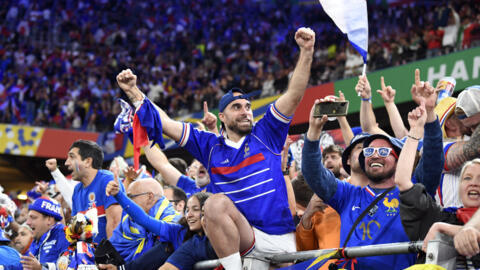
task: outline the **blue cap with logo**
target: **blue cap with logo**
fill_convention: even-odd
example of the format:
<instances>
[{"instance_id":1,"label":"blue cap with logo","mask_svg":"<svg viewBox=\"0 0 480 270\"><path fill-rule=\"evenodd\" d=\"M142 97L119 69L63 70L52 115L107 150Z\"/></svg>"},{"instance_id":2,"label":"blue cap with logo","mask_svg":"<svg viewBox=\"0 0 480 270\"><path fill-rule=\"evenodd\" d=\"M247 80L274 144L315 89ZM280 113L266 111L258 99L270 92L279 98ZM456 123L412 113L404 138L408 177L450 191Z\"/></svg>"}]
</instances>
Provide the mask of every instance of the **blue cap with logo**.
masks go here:
<instances>
[{"instance_id":1,"label":"blue cap with logo","mask_svg":"<svg viewBox=\"0 0 480 270\"><path fill-rule=\"evenodd\" d=\"M55 220L59 221L62 220L61 209L62 209L60 205L57 201L49 199L48 197L41 197L37 199L29 206L29 210L33 210L46 215L51 216L55 218Z\"/></svg>"},{"instance_id":2,"label":"blue cap with logo","mask_svg":"<svg viewBox=\"0 0 480 270\"><path fill-rule=\"evenodd\" d=\"M219 112L223 112L226 107L232 102L235 100L239 99L243 99L250 100L250 98L256 94L258 93L254 92L247 94L242 90L239 88L232 88L232 89L228 91L225 95L223 95L219 102ZM234 93L239 93L242 95L239 95L235 96Z\"/></svg>"}]
</instances>

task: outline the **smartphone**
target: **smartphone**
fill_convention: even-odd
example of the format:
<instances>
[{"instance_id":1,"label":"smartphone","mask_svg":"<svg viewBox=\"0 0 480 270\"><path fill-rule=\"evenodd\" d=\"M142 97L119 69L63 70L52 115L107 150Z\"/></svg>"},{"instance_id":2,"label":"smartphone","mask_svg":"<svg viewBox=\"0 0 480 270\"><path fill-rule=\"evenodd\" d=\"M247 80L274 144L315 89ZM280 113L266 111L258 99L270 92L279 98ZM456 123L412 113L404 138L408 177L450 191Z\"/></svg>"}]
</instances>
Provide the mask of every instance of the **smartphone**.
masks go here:
<instances>
[{"instance_id":1,"label":"smartphone","mask_svg":"<svg viewBox=\"0 0 480 270\"><path fill-rule=\"evenodd\" d=\"M347 115L349 102L347 101L344 101L340 102L324 102L316 104L314 110L314 114L313 116L318 118L324 116L322 115L326 115L329 117L341 116L345 116Z\"/></svg>"}]
</instances>

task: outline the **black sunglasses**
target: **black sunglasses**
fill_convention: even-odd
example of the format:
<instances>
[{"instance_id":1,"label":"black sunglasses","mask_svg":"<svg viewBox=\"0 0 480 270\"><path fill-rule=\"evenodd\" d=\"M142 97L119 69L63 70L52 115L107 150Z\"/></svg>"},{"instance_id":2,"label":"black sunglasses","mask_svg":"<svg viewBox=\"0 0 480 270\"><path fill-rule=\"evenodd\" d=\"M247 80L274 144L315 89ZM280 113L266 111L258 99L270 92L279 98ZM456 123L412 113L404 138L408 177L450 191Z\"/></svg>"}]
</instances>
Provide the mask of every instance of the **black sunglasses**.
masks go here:
<instances>
[{"instance_id":1,"label":"black sunglasses","mask_svg":"<svg viewBox=\"0 0 480 270\"><path fill-rule=\"evenodd\" d=\"M136 197L149 194L151 192L142 192L144 193L132 194L127 194L127 197L131 199L135 198Z\"/></svg>"}]
</instances>

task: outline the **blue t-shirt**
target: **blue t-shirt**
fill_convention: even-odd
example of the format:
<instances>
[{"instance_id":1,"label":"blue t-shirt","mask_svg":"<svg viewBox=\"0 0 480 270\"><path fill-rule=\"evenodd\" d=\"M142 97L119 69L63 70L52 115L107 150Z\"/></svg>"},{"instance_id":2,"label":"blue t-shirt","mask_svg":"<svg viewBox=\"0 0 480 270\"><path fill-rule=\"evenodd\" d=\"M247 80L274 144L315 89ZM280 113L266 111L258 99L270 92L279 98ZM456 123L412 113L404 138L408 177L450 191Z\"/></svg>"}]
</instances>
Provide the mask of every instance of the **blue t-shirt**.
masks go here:
<instances>
[{"instance_id":1,"label":"blue t-shirt","mask_svg":"<svg viewBox=\"0 0 480 270\"><path fill-rule=\"evenodd\" d=\"M64 225L60 223L57 223L37 241L38 240L33 240L28 251L35 256L40 263L56 263L59 256L68 249L69 243L66 239L64 229Z\"/></svg>"},{"instance_id":2,"label":"blue t-shirt","mask_svg":"<svg viewBox=\"0 0 480 270\"><path fill-rule=\"evenodd\" d=\"M293 232L295 228L289 207L285 182L281 167L281 155L291 119L281 114L272 104L261 120L256 123L251 132L235 145L221 136L212 133L197 130L190 124L184 124L181 138L178 144L186 149L207 168L211 181L208 188L214 193L223 193L231 199L239 210L253 226L266 233L278 235Z\"/></svg>"},{"instance_id":3,"label":"blue t-shirt","mask_svg":"<svg viewBox=\"0 0 480 270\"><path fill-rule=\"evenodd\" d=\"M177 185L180 188L186 193L187 197L189 197L194 194L198 192L211 192L210 188L210 184L202 188L197 187L196 182L191 178L187 176L183 175L181 175L178 180Z\"/></svg>"},{"instance_id":4,"label":"blue t-shirt","mask_svg":"<svg viewBox=\"0 0 480 270\"><path fill-rule=\"evenodd\" d=\"M399 208L399 191L396 187L386 195L382 200L378 202L360 222L354 231L346 247L361 246L410 241L403 228L400 217ZM382 194L381 190L377 193L368 186L363 188L352 185L344 181L337 181L337 190L328 203L331 206L340 214L341 224L340 242L342 245L353 224L358 217L378 195ZM357 258L358 264L358 269L404 269L415 263L416 254L397 254L399 255L376 256Z\"/></svg>"},{"instance_id":5,"label":"blue t-shirt","mask_svg":"<svg viewBox=\"0 0 480 270\"><path fill-rule=\"evenodd\" d=\"M85 214L88 211L96 208L98 220L93 220L93 222L98 222L98 233L94 238L94 242L98 244L103 239L107 239L106 228L106 209L111 205L117 203L114 197L106 195L106 187L109 181L114 180L114 176L110 171L102 170L98 170L97 174L92 182L85 188L82 183L78 183L75 187L72 198L72 217L79 213ZM121 191L125 191L123 185L120 185Z\"/></svg>"},{"instance_id":6,"label":"blue t-shirt","mask_svg":"<svg viewBox=\"0 0 480 270\"><path fill-rule=\"evenodd\" d=\"M318 147L320 141L310 141L306 138L302 155L302 172L307 182L315 192L319 196L335 209L340 214L341 224L340 243L342 246L352 226L358 217L378 195L382 193L382 190L373 190L368 186L363 188L355 186L343 181L336 179L332 172L321 165L321 153ZM347 247L400 242L409 242L409 239L404 230L401 221L399 213L399 192L397 187L391 191L369 211L369 212L357 225L347 245ZM415 263L416 254L400 254L398 255L378 256L357 258L359 269L403 269Z\"/></svg>"},{"instance_id":7,"label":"blue t-shirt","mask_svg":"<svg viewBox=\"0 0 480 270\"><path fill-rule=\"evenodd\" d=\"M20 262L20 254L14 249L8 246L0 246L0 266L4 266L3 267L2 269L9 270L22 270L23 268L22 264Z\"/></svg>"},{"instance_id":8,"label":"blue t-shirt","mask_svg":"<svg viewBox=\"0 0 480 270\"><path fill-rule=\"evenodd\" d=\"M188 240L179 247L167 260L167 262L175 266L181 270L188 270L193 269L194 264L200 261L207 260L217 259L216 253L208 240L206 236L195 235L190 239Z\"/></svg>"}]
</instances>

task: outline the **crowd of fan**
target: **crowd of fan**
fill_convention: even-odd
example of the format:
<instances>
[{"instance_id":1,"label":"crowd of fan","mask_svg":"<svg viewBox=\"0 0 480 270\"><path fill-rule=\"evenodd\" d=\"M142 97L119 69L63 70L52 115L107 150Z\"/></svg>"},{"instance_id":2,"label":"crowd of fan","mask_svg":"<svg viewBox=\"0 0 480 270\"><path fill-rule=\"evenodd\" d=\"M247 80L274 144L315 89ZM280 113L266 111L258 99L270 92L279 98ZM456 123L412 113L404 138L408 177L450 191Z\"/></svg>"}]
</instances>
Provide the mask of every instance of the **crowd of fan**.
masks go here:
<instances>
[{"instance_id":1,"label":"crowd of fan","mask_svg":"<svg viewBox=\"0 0 480 270\"><path fill-rule=\"evenodd\" d=\"M318 46L312 66L311 86L357 75L361 72L362 59L348 44L318 4L271 1L151 1L2 1L0 11L1 32L0 40L0 122L103 132L110 131L115 116L120 110L116 100L121 94L114 81L115 74L128 62L144 80L140 86L151 99L173 117L201 110L203 100L215 108L222 93L234 85L247 91L262 90L262 96L270 96L284 91L292 71L296 48L291 38L297 25L309 25L317 32ZM479 3L472 0L419 2L401 6L391 7L369 1L369 70L379 69L475 46L479 39Z\"/></svg>"},{"instance_id":2,"label":"crowd of fan","mask_svg":"<svg viewBox=\"0 0 480 270\"><path fill-rule=\"evenodd\" d=\"M189 166L184 160L177 158L168 159L158 147L145 146L144 150L148 160L157 173L154 181L151 174L143 168L136 171L119 156L110 163L109 172L101 169L101 149L93 142L79 140L72 145L65 164L72 173L68 180L59 170L55 159L48 159L45 164L54 179L49 182L37 182L34 188L28 192L28 203L22 203L0 193L0 243L9 243L22 257L23 268L36 269L40 267L59 267L64 259L70 267L75 268L75 264L100 264L100 269L156 269L165 262L178 268L166 268L164 264L160 269L189 269L198 259L198 246L187 245L188 240L203 234L200 223L200 209L210 194L207 190L211 180L207 169L196 159ZM291 144L301 143L311 151L312 130L321 126L311 116L309 130L305 137L295 142L287 138L282 155L282 168L286 182L292 185L288 195L293 197L292 214L295 221L297 247L298 251L339 247L343 221L341 210L336 206L331 207L324 202L327 191L318 192L316 183L324 181L329 177L336 177L338 181L360 186L362 190L371 190L374 184L369 178L368 169L360 169L358 154L370 158L362 148L369 148L365 144L384 139L390 142L391 152L401 153L396 166L404 166L404 160L415 156L404 151L417 151L412 143L423 137L414 132L418 127L409 115L410 132L399 122L394 122L394 115L389 111L390 120L397 137L407 136L405 144L381 130L374 124L362 124L363 133L354 135L344 117L338 117L345 141L351 141L346 149L334 144L322 145L321 161L304 155L307 160L293 159ZM442 125L427 123L429 129L437 129L438 140L442 129L446 149L445 153L446 169L444 179L453 183L441 183L431 190L441 196L436 198L438 205L428 211L435 212L437 207L455 207L459 209L477 209L475 196L471 197L472 188L467 189L470 199L462 198L462 184L456 181L471 181L471 186L476 186L480 180L480 158L469 162L470 157L478 157L480 150L480 107L476 105L480 98L480 88L474 87L463 91L457 99L448 97L438 101L436 95L422 99L420 109L427 101L430 108L422 113L435 113L433 119L440 118ZM436 222L425 236L433 221L429 219L436 214L427 214L426 226L409 231L408 226L403 223L411 241L424 239L429 240L438 232L450 234L446 226L457 226ZM94 257L103 255L94 251L105 236L109 239L121 259L110 261L104 265L101 260ZM440 151L434 155L431 151L432 143L426 149L431 131L425 131L423 154L435 162L444 155L441 144L436 143ZM0 255L6 255L0 262L15 270L16 252L0 244ZM164 226L188 228L185 238L177 236L171 239ZM365 100L371 93L365 77L359 80L356 89ZM410 174L405 174L403 168L395 173L395 182L405 195L412 192L408 189L404 192L401 177L410 179ZM368 232L369 237L390 238L392 227L383 232ZM395 268L414 262L409 260L383 260ZM417 213L411 209L407 211L400 206L401 222L411 222L406 214ZM199 258L208 259L217 258L211 246L206 245L207 255ZM323 167L330 175L312 177L318 167ZM463 165L453 160L466 158L467 164L461 172L454 167ZM398 211L393 198L390 202L384 200L383 205ZM172 242L174 250L184 251L171 253L163 241ZM373 114L366 113L364 123L375 122ZM89 252L74 248L80 240ZM301 163L304 176L295 164ZM390 86L385 86L382 91L391 91ZM353 203L361 204L362 199L358 198ZM455 180L447 175L461 176ZM471 139L466 141L462 139L465 135ZM457 149L470 149L459 153ZM457 227L452 236L461 230ZM407 203L403 196L400 203ZM383 155L378 151L376 159ZM422 196L431 196L424 193L415 197ZM318 151L317 144L312 151ZM422 168L421 161L416 168ZM473 264L478 265L474 256ZM145 221L147 214L151 220ZM420 95L413 99L419 101ZM111 249L109 256L114 256Z\"/></svg>"}]
</instances>

